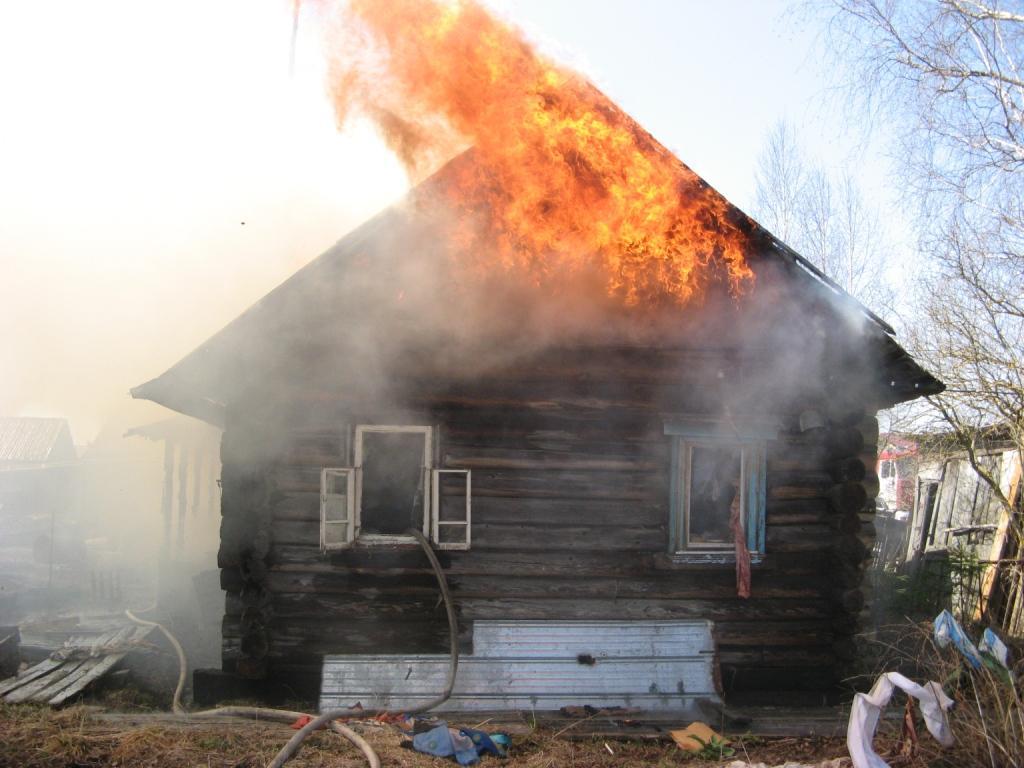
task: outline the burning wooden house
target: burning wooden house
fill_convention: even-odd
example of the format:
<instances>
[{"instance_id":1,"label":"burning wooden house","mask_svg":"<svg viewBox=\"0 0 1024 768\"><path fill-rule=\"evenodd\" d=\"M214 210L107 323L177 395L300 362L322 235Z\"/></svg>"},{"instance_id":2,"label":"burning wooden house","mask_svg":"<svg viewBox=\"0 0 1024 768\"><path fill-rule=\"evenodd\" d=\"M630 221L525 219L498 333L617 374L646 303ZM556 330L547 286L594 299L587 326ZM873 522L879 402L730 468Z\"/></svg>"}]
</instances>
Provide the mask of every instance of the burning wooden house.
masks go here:
<instances>
[{"instance_id":1,"label":"burning wooden house","mask_svg":"<svg viewBox=\"0 0 1024 768\"><path fill-rule=\"evenodd\" d=\"M722 209L711 211L697 198L692 213L710 235L734 237L750 275L742 291L717 265L721 247L697 265L710 273L700 298L687 301L630 300L584 270L535 282L461 256L471 206L451 206L454 180L480 177L472 151L456 159L396 205L352 232L165 373L132 393L223 427L220 565L224 592L223 675L264 681L265 690L306 697L352 694L366 704L374 686L398 705L441 688L443 673L416 679L447 648L447 625L428 560L407 529L420 530L434 545L450 583L466 658L500 657L504 677L460 669L473 680L462 702L543 709L568 699L676 708L699 696L819 698L832 692L854 656L865 598L860 581L872 546L878 409L940 390L942 385L910 359L885 324L697 179L697 189Z\"/></svg>"},{"instance_id":2,"label":"burning wooden house","mask_svg":"<svg viewBox=\"0 0 1024 768\"><path fill-rule=\"evenodd\" d=\"M898 344L891 329L728 202L581 77L536 52L519 32L475 2L348 2L329 70L339 123L358 112L375 122L414 178L471 145L390 209L358 228L161 376L135 389L134 394L223 426L220 571L225 597L223 675L263 680L266 693L406 709L442 690L449 629L424 536L449 582L462 653L450 707L541 710L588 703L682 710L703 697L827 696L854 657L876 493L876 409L942 389Z\"/></svg>"}]
</instances>

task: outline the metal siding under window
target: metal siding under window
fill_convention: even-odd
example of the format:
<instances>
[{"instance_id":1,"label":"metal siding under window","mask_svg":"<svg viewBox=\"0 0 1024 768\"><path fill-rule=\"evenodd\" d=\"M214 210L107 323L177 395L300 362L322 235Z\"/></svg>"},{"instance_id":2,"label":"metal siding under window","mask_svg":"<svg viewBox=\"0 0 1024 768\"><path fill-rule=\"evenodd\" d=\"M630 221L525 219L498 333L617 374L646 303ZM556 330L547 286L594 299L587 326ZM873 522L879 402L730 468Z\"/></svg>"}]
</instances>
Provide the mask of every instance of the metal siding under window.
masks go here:
<instances>
[{"instance_id":1,"label":"metal siding under window","mask_svg":"<svg viewBox=\"0 0 1024 768\"><path fill-rule=\"evenodd\" d=\"M453 696L438 709L449 711L516 710L552 711L568 705L629 706L651 711L694 711L699 700L720 700L714 684L714 646L710 621L478 621L474 623L474 655L460 658ZM365 706L404 710L429 700L443 688L448 668L447 655L348 655L324 657L320 709L345 706L358 699Z\"/></svg>"}]
</instances>

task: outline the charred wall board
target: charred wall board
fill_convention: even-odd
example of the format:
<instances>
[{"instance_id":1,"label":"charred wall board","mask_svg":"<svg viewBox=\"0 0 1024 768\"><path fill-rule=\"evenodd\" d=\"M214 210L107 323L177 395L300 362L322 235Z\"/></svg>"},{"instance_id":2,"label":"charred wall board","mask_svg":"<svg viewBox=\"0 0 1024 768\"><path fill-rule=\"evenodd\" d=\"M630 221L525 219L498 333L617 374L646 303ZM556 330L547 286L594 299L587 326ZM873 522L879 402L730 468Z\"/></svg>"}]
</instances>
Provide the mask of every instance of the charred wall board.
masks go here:
<instances>
[{"instance_id":1,"label":"charred wall board","mask_svg":"<svg viewBox=\"0 0 1024 768\"><path fill-rule=\"evenodd\" d=\"M253 669L254 653L268 669L311 676L326 653L444 653L448 642L445 616L427 560L418 548L356 548L324 554L319 547L319 469L349 463L346 431L356 422L437 424L439 466L473 471L473 546L470 551L438 553L453 587L463 648L470 651L473 621L486 619L713 620L725 693L767 689L827 692L835 683L864 601L859 588L865 548L858 515L866 504L865 468L855 466L871 430L843 411L819 428L800 432L798 412L815 405L827 413L825 396L805 391L759 415L776 419L783 427L767 449L766 557L754 567L751 599L738 598L733 566L675 565L668 562L670 441L663 433L666 413L718 416L731 376L722 358L700 371L672 356L630 357L628 369L600 357L506 372L482 382L406 381L407 398L392 411L347 401L343 392L289 393L284 401L254 399L231 407L222 453L225 468L222 585L229 592L223 629L225 671ZM747 368L741 376L748 385L757 375Z\"/></svg>"}]
</instances>

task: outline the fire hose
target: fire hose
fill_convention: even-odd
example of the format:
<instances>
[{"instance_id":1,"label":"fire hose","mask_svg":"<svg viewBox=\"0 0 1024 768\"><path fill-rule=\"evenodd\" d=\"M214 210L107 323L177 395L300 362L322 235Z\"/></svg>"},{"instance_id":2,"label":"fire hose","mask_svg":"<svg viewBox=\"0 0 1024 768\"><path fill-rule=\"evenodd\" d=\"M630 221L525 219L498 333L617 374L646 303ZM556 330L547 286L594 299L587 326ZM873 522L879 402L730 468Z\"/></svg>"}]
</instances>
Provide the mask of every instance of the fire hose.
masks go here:
<instances>
[{"instance_id":1,"label":"fire hose","mask_svg":"<svg viewBox=\"0 0 1024 768\"><path fill-rule=\"evenodd\" d=\"M358 733L336 721L340 718L379 716L389 711L385 709L340 708L327 711L313 718L294 734L269 764L267 768L280 768L296 755L304 740L313 732L326 726L351 742L364 754L371 768L380 768L380 761L373 749ZM431 710L448 700L454 687L458 665L458 628L454 607L444 572L429 542L419 530L411 529L407 532L416 539L428 557L438 583L448 619L450 639L450 663L445 687L440 695L422 705L406 710L405 714L418 714ZM291 723L311 716L303 712L256 707L223 707L190 714L193 716L206 717L220 716L262 719ZM157 627L174 647L179 660L179 676L172 703L173 712L182 715L188 714L181 705L180 699L187 673L187 660L181 645L173 635L159 623L140 619L130 611L125 611L128 618L140 625Z\"/></svg>"},{"instance_id":2,"label":"fire hose","mask_svg":"<svg viewBox=\"0 0 1024 768\"><path fill-rule=\"evenodd\" d=\"M187 672L187 660L183 648L176 638L161 624L138 618L131 610L126 610L125 613L129 619L142 626L156 627L169 641L177 654L179 665L179 674L172 700L172 711L176 714L188 714L181 704L181 695L185 684Z\"/></svg>"},{"instance_id":3,"label":"fire hose","mask_svg":"<svg viewBox=\"0 0 1024 768\"><path fill-rule=\"evenodd\" d=\"M439 696L418 707L406 710L406 714L417 714L428 711L447 701L453 691L458 665L458 629L456 616L444 572L428 540L418 530L410 529L409 533L417 539L428 558L437 578L446 610L449 625L450 639L450 664L445 688ZM280 768L296 754L303 741L314 731L339 718L358 716L376 716L388 711L384 709L364 710L341 708L326 711L309 722L292 737L279 752L267 768Z\"/></svg>"}]
</instances>

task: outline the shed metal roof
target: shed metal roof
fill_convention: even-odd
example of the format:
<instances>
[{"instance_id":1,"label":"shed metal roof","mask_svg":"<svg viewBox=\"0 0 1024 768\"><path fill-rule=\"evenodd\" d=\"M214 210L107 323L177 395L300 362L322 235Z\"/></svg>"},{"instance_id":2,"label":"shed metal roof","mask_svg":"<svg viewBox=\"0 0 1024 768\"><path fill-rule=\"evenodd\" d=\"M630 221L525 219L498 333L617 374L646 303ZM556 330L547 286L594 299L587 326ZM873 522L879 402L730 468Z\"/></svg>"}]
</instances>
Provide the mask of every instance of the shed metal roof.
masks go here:
<instances>
[{"instance_id":1,"label":"shed metal roof","mask_svg":"<svg viewBox=\"0 0 1024 768\"><path fill-rule=\"evenodd\" d=\"M0 466L9 465L38 464L73 460L75 456L70 430L66 419L60 418L26 417L0 417Z\"/></svg>"}]
</instances>

